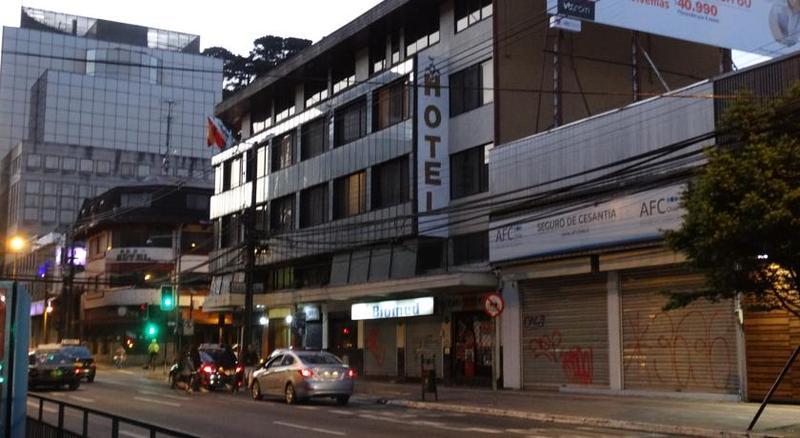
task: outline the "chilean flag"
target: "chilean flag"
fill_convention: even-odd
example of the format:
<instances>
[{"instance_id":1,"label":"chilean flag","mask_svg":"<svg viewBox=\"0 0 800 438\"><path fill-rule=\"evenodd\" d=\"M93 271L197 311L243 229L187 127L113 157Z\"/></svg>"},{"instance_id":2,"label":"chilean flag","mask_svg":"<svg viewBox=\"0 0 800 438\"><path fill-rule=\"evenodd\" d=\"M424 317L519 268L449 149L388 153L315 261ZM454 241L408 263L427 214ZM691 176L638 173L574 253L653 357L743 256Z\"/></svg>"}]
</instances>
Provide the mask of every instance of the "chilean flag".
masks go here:
<instances>
[{"instance_id":1,"label":"chilean flag","mask_svg":"<svg viewBox=\"0 0 800 438\"><path fill-rule=\"evenodd\" d=\"M232 135L221 120L210 115L207 119L207 147L215 146L222 150L232 144L234 140Z\"/></svg>"}]
</instances>

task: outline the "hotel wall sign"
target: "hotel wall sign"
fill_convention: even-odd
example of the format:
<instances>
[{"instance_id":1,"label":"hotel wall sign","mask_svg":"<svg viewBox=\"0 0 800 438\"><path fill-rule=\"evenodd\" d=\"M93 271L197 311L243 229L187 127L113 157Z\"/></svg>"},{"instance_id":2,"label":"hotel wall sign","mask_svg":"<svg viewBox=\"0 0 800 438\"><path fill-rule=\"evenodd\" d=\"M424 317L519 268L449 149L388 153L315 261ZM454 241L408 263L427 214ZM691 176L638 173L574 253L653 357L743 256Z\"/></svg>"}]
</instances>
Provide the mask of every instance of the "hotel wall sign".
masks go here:
<instances>
[{"instance_id":1,"label":"hotel wall sign","mask_svg":"<svg viewBox=\"0 0 800 438\"><path fill-rule=\"evenodd\" d=\"M402 318L429 315L434 315L434 297L422 297L411 299L384 301L380 302L364 303L356 303L351 306L351 320L368 320L398 318Z\"/></svg>"}]
</instances>

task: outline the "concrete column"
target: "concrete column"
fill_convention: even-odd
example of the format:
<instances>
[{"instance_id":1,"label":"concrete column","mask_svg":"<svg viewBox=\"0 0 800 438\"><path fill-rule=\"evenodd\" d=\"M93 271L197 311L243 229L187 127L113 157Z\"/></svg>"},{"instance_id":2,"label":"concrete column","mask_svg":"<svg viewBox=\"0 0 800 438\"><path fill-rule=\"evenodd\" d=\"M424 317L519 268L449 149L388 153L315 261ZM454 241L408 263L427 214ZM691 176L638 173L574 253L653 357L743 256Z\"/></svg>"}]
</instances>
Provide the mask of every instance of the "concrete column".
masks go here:
<instances>
[{"instance_id":1,"label":"concrete column","mask_svg":"<svg viewBox=\"0 0 800 438\"><path fill-rule=\"evenodd\" d=\"M618 391L623 390L622 342L621 319L621 303L619 274L616 270L608 273L607 282L607 308L609 359L609 373L610 389Z\"/></svg>"},{"instance_id":2,"label":"concrete column","mask_svg":"<svg viewBox=\"0 0 800 438\"><path fill-rule=\"evenodd\" d=\"M364 337L365 325L363 320L359 320L358 322L357 320L357 348L359 349L363 349L364 347Z\"/></svg>"},{"instance_id":3,"label":"concrete column","mask_svg":"<svg viewBox=\"0 0 800 438\"><path fill-rule=\"evenodd\" d=\"M522 389L521 338L521 304L517 281L503 281L502 297L505 303L505 308L501 316L501 338L499 341L503 347L502 350L502 369L503 383L505 388L514 389Z\"/></svg>"}]
</instances>

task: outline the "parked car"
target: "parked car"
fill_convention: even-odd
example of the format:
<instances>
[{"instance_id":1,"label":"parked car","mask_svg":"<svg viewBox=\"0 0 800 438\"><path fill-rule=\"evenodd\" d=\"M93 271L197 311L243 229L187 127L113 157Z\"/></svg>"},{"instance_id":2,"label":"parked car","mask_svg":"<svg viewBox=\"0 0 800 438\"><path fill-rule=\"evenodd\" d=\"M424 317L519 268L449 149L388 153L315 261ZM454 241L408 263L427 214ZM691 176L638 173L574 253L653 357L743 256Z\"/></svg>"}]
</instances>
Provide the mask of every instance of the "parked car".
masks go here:
<instances>
[{"instance_id":1,"label":"parked car","mask_svg":"<svg viewBox=\"0 0 800 438\"><path fill-rule=\"evenodd\" d=\"M79 388L80 384L80 369L75 363L73 358L60 349L37 349L29 354L28 373L28 387L31 389L42 386L55 387L61 387L66 386L71 390L75 390Z\"/></svg>"},{"instance_id":2,"label":"parked car","mask_svg":"<svg viewBox=\"0 0 800 438\"><path fill-rule=\"evenodd\" d=\"M272 395L283 396L287 404L291 404L313 398L329 397L335 399L338 404L343 405L347 404L353 392L353 385L356 375L355 370L350 368L334 355L323 351L305 351L282 349L272 353L263 365L253 372L250 388L253 399L259 400L266 395Z\"/></svg>"},{"instance_id":3,"label":"parked car","mask_svg":"<svg viewBox=\"0 0 800 438\"><path fill-rule=\"evenodd\" d=\"M200 364L197 370L198 385L210 390L221 389L227 389L233 392L237 391L243 384L244 380L244 367L240 365L231 349L219 344L202 344L198 347Z\"/></svg>"}]
</instances>

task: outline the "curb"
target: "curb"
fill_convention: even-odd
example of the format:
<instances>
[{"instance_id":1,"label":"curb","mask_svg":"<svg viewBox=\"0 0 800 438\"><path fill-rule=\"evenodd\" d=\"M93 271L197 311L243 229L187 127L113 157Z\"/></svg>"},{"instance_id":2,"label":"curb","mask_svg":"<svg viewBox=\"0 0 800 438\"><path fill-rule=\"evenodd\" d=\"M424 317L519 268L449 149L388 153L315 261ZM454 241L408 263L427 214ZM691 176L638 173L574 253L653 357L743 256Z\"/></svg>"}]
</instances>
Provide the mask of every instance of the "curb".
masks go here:
<instances>
[{"instance_id":1,"label":"curb","mask_svg":"<svg viewBox=\"0 0 800 438\"><path fill-rule=\"evenodd\" d=\"M411 401L407 400L390 400L385 404L415 409L424 409L436 411L518 418L547 423L577 425L609 428L632 431L679 435L697 437L718 438L722 437L729 438L739 437L756 438L772 438L782 436L759 433L753 433L710 429L682 426L592 417L586 417L556 414L550 414L486 407Z\"/></svg>"}]
</instances>

